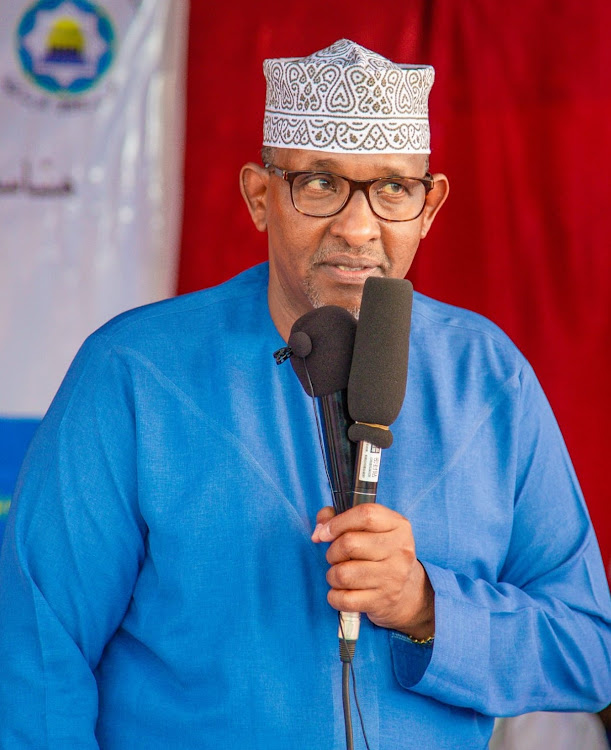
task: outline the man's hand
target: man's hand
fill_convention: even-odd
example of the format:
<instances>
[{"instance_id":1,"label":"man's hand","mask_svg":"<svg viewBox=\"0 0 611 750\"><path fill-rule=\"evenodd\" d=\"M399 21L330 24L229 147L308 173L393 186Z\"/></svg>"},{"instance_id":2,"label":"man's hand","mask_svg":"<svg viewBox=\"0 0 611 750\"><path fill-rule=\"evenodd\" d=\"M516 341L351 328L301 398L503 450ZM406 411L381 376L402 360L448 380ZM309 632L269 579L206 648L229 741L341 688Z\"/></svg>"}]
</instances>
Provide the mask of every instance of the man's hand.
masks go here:
<instances>
[{"instance_id":1,"label":"man's hand","mask_svg":"<svg viewBox=\"0 0 611 750\"><path fill-rule=\"evenodd\" d=\"M372 622L382 627L398 630L418 639L424 639L434 634L434 592L424 569L416 557L415 545L410 522L399 513L374 503L363 503L336 516L332 507L323 508L317 515L317 525L312 536L313 542L331 542L326 557L331 566L327 574L327 580L331 588L327 597L330 605L340 611L365 612Z\"/></svg>"}]
</instances>

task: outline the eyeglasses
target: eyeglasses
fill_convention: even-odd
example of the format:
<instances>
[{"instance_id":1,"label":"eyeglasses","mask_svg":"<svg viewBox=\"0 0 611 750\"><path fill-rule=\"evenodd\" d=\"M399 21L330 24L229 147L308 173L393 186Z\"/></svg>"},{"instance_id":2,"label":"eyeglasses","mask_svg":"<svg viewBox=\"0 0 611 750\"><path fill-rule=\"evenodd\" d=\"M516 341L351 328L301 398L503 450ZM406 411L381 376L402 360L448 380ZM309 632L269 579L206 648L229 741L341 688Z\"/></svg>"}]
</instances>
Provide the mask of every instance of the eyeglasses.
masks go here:
<instances>
[{"instance_id":1,"label":"eyeglasses","mask_svg":"<svg viewBox=\"0 0 611 750\"><path fill-rule=\"evenodd\" d=\"M375 178L368 180L353 180L330 172L292 171L283 170L272 164L264 164L266 168L289 183L292 203L296 211L309 216L323 218L333 216L342 210L356 191L363 192L373 213L378 217L387 221L401 222L415 220L423 212L427 194L434 188L434 181L431 174L427 172L423 178L394 176Z\"/></svg>"}]
</instances>

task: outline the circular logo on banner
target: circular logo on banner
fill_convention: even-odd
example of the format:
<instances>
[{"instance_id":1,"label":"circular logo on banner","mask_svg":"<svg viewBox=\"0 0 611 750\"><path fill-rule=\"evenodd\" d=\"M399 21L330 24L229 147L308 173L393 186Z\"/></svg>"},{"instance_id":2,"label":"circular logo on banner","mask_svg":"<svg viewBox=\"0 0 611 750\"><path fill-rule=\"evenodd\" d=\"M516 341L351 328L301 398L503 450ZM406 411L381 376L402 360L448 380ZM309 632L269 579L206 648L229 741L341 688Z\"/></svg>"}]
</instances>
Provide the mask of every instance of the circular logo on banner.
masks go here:
<instances>
[{"instance_id":1,"label":"circular logo on banner","mask_svg":"<svg viewBox=\"0 0 611 750\"><path fill-rule=\"evenodd\" d=\"M114 58L115 34L111 20L108 15L100 6L85 0L39 0L25 12L17 28L17 46L18 58L25 73L36 85L50 93L62 96L83 94L93 88L109 69Z\"/></svg>"}]
</instances>

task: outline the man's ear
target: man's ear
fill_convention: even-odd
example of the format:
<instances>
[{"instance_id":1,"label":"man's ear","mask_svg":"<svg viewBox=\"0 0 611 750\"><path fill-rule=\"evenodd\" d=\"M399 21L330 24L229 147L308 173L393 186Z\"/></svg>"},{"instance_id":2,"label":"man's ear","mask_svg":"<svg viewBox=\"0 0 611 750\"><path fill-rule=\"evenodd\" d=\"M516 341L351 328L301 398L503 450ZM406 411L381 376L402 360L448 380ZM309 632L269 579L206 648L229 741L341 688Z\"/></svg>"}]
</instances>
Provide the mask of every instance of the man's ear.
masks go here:
<instances>
[{"instance_id":1,"label":"man's ear","mask_svg":"<svg viewBox=\"0 0 611 750\"><path fill-rule=\"evenodd\" d=\"M243 166L240 172L240 189L256 228L262 232L266 230L267 226L267 193L270 175L268 171L260 165L253 162L249 162Z\"/></svg>"},{"instance_id":2,"label":"man's ear","mask_svg":"<svg viewBox=\"0 0 611 750\"><path fill-rule=\"evenodd\" d=\"M449 183L448 178L443 174L437 173L433 175L434 187L427 195L423 216L421 235L421 239L426 236L435 217L448 196L449 190Z\"/></svg>"}]
</instances>

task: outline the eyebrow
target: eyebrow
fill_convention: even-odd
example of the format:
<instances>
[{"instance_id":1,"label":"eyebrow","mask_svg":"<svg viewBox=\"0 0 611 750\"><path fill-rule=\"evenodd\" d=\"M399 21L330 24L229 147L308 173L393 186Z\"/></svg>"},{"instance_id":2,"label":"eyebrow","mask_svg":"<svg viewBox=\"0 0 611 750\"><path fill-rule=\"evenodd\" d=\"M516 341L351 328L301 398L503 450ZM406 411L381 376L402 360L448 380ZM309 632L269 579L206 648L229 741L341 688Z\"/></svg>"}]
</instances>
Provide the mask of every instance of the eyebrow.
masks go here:
<instances>
[{"instance_id":1,"label":"eyebrow","mask_svg":"<svg viewBox=\"0 0 611 750\"><path fill-rule=\"evenodd\" d=\"M331 170L337 168L337 163L332 159L326 159L316 159L309 164L310 169L323 170Z\"/></svg>"}]
</instances>

